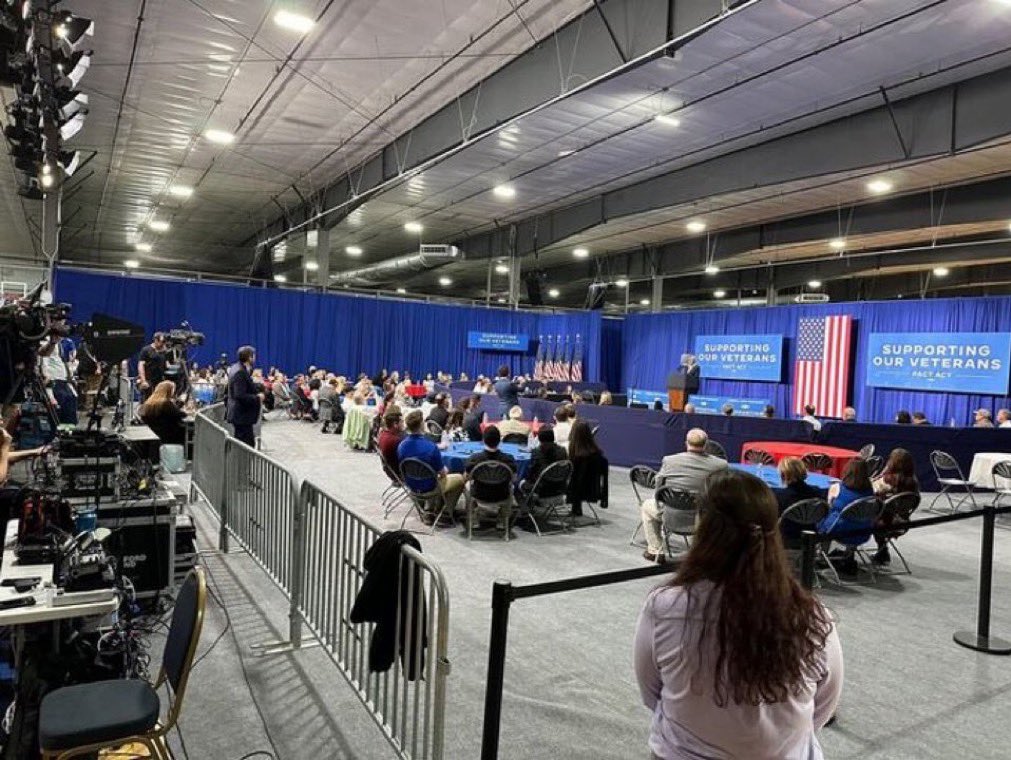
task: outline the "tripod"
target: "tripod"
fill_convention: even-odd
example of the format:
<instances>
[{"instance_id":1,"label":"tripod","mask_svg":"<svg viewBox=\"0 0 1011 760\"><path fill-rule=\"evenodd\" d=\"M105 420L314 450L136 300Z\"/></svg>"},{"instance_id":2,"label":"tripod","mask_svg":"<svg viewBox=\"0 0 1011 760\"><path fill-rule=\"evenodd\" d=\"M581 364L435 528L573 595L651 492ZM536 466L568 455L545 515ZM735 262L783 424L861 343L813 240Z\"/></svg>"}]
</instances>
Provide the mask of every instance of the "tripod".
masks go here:
<instances>
[{"instance_id":1,"label":"tripod","mask_svg":"<svg viewBox=\"0 0 1011 760\"><path fill-rule=\"evenodd\" d=\"M46 391L42 379L26 366L18 371L13 383L3 402L3 408L9 406L21 390L25 402L33 402L43 407L53 431L57 430L59 423L59 418L52 401Z\"/></svg>"}]
</instances>

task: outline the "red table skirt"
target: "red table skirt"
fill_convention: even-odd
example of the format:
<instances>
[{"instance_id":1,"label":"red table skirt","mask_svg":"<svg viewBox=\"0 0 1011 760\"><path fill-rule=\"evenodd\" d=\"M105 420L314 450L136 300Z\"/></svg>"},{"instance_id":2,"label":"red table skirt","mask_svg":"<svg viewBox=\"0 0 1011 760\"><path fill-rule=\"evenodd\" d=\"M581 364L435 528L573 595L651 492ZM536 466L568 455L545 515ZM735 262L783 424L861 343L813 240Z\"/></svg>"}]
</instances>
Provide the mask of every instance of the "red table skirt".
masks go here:
<instances>
[{"instance_id":1,"label":"red table skirt","mask_svg":"<svg viewBox=\"0 0 1011 760\"><path fill-rule=\"evenodd\" d=\"M415 385L405 386L405 393L412 398L420 398L427 395L427 391L424 386L419 384L420 385Z\"/></svg>"},{"instance_id":2,"label":"red table skirt","mask_svg":"<svg viewBox=\"0 0 1011 760\"><path fill-rule=\"evenodd\" d=\"M860 452L846 449L809 443L801 443L770 441L754 441L743 444L741 458L743 462L747 452L754 449L766 451L773 456L777 464L782 459L786 457L793 457L800 458L807 453L822 453L830 457L832 461L832 466L826 474L840 479L848 462L858 457Z\"/></svg>"}]
</instances>

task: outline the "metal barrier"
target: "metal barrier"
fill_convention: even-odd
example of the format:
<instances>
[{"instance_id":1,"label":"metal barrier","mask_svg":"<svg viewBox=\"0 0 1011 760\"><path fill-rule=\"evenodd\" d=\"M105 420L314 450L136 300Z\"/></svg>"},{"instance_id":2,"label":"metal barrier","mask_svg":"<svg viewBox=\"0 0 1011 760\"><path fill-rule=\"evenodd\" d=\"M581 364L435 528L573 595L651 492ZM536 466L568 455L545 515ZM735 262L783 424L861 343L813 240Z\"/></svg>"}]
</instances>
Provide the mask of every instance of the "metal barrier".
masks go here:
<instances>
[{"instance_id":1,"label":"metal barrier","mask_svg":"<svg viewBox=\"0 0 1011 760\"><path fill-rule=\"evenodd\" d=\"M363 557L379 536L379 530L309 482L302 483L296 546L303 547L296 593L292 600L293 611L306 625L353 688L400 758L443 760L446 681L450 668L448 657L449 603L447 584L440 568L408 545L401 548L400 563L401 592L398 596L395 630L401 631L400 660L383 674L369 671L369 646L375 627L373 623L352 624L351 611L364 579ZM416 667L421 678L407 678ZM297 648L301 643L293 636L292 646Z\"/></svg>"},{"instance_id":2,"label":"metal barrier","mask_svg":"<svg viewBox=\"0 0 1011 760\"><path fill-rule=\"evenodd\" d=\"M207 502L220 520L225 491L225 446L230 434L224 426L224 404L217 404L203 409L195 415L194 424L192 468L190 494L190 501L194 500L197 493Z\"/></svg>"}]
</instances>

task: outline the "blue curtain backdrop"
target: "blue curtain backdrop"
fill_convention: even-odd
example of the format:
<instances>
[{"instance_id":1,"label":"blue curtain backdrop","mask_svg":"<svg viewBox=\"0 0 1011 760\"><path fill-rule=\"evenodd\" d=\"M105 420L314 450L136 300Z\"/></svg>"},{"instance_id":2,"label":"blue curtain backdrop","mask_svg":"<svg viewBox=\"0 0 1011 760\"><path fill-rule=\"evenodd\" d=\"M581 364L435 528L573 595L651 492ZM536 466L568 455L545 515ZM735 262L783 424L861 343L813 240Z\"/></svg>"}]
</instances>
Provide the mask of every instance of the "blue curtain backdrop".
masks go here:
<instances>
[{"instance_id":1,"label":"blue curtain backdrop","mask_svg":"<svg viewBox=\"0 0 1011 760\"><path fill-rule=\"evenodd\" d=\"M980 408L995 409L1011 406L1010 398L967 394L922 392L865 387L867 338L873 332L1011 332L1011 297L912 300L712 310L652 315L634 315L625 319L623 341L623 387L664 390L666 374L678 365L681 353L692 350L696 334L784 334L784 381L780 383L746 382L702 379L701 394L770 399L780 415L787 416L792 406L793 365L798 321L802 317L852 314L855 320L851 400L861 421L890 422L898 410L923 411L933 424L947 424L953 418L957 425L971 424L973 410Z\"/></svg>"},{"instance_id":2,"label":"blue curtain backdrop","mask_svg":"<svg viewBox=\"0 0 1011 760\"><path fill-rule=\"evenodd\" d=\"M619 391L623 388L622 377L623 339L623 320L615 319L603 319L601 323L601 345L600 352L601 370L600 381L613 391Z\"/></svg>"},{"instance_id":3,"label":"blue curtain backdrop","mask_svg":"<svg viewBox=\"0 0 1011 760\"><path fill-rule=\"evenodd\" d=\"M96 311L144 325L148 334L178 326L184 320L208 337L204 346L194 352L193 358L203 364L214 362L223 351L231 360L237 347L246 343L256 346L260 366L276 366L293 373L313 364L344 373L375 372L382 368L408 370L415 376L439 371L492 374L501 363L508 363L514 372L532 372L534 356L482 352L466 349L468 330L526 333L536 340L539 335L581 335L584 343L584 380L597 381L600 375L601 318L599 313L547 314L387 300L373 298L158 279L61 269L56 279L57 299L73 304L73 319L86 322Z\"/></svg>"}]
</instances>

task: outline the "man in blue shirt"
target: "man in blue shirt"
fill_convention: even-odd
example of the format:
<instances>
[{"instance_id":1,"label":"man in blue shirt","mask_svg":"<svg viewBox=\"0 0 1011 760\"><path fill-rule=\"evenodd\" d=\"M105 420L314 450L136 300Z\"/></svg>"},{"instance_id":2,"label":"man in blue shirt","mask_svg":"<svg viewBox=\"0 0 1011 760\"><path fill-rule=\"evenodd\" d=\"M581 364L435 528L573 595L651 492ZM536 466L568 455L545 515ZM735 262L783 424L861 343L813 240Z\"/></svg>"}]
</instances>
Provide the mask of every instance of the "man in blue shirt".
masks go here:
<instances>
[{"instance_id":1,"label":"man in blue shirt","mask_svg":"<svg viewBox=\"0 0 1011 760\"><path fill-rule=\"evenodd\" d=\"M449 474L444 464L438 446L423 435L423 417L420 410L416 409L408 413L405 420L408 433L407 437L399 444L397 451L400 462L413 458L428 464L437 474L437 482L430 479L405 478L405 482L411 490L420 493L426 493L438 489L441 493L448 512L452 515L464 487L464 477L459 474ZM435 512L427 511L423 518L425 524L432 524L435 519ZM427 507L430 511L434 505L428 504Z\"/></svg>"},{"instance_id":2,"label":"man in blue shirt","mask_svg":"<svg viewBox=\"0 0 1011 760\"><path fill-rule=\"evenodd\" d=\"M502 419L506 419L511 408L519 405L519 394L522 387L523 383L517 383L512 381L509 376L510 369L506 364L499 367L497 379L493 386L493 390L499 398L500 406L499 412Z\"/></svg>"}]
</instances>

